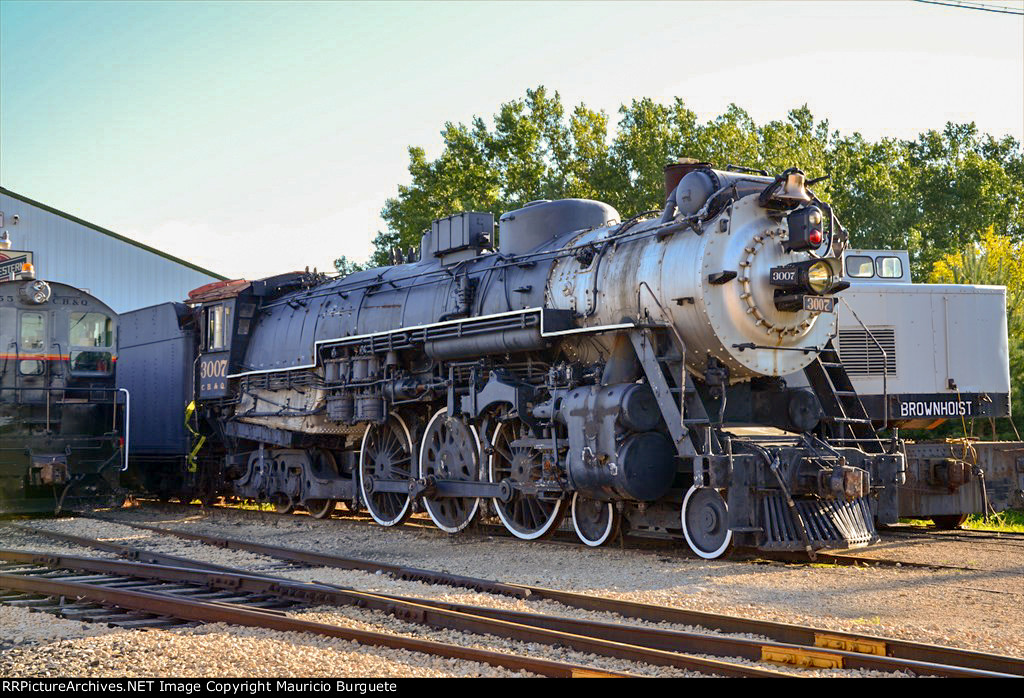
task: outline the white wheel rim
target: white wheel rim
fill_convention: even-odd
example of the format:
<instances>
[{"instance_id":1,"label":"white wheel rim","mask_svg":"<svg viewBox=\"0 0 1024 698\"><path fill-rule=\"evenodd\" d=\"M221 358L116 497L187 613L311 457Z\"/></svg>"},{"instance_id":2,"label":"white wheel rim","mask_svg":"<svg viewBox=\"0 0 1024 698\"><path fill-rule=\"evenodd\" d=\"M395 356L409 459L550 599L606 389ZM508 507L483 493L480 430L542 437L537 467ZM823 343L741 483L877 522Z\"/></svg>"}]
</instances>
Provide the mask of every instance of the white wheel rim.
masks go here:
<instances>
[{"instance_id":1,"label":"white wheel rim","mask_svg":"<svg viewBox=\"0 0 1024 698\"><path fill-rule=\"evenodd\" d=\"M564 498L557 500L551 515L544 525L536 531L531 533L526 533L516 529L513 522L503 513L502 508L503 502L498 498L493 498L494 508L506 529L516 537L525 540L534 540L546 534L558 519L564 502ZM492 452L488 462L488 473L490 481L494 483L494 469L496 454ZM497 441L498 436L507 423L501 423L495 430L492 443Z\"/></svg>"},{"instance_id":2,"label":"white wheel rim","mask_svg":"<svg viewBox=\"0 0 1024 698\"><path fill-rule=\"evenodd\" d=\"M458 533L467 527L475 517L479 509L480 498L474 498L470 513L464 523L454 527L443 524L432 508L430 500L423 496L423 504L430 518L438 528L450 534ZM425 477L425 461L424 456L427 445L426 436L437 419L448 414L446 407L437 411L429 421L423 433L424 437L420 447L419 460L419 478ZM477 429L471 424L467 424L474 438L479 463L480 459L480 441Z\"/></svg>"},{"instance_id":3,"label":"white wheel rim","mask_svg":"<svg viewBox=\"0 0 1024 698\"><path fill-rule=\"evenodd\" d=\"M405 503L399 513L393 518L389 520L383 520L375 514L370 503L370 499L366 491L364 474L365 472L366 442L374 426L369 426L364 432L361 444L359 467L360 473L360 491L368 512L379 525L386 526L393 526L403 519L411 504L410 498L406 496ZM410 457L415 453L411 439L410 433L404 421L397 413L391 411L390 416L397 420L402 429L409 447ZM415 469L411 467L411 472Z\"/></svg>"},{"instance_id":4,"label":"white wheel rim","mask_svg":"<svg viewBox=\"0 0 1024 698\"><path fill-rule=\"evenodd\" d=\"M604 544L611 535L614 528L615 518L614 509L609 512L608 523L602 535L596 540L589 540L582 532L577 520L577 501L580 493L576 492L573 496L571 504L571 514L574 529L581 541L590 547L598 547ZM615 506L611 503L607 503L607 507L612 508Z\"/></svg>"},{"instance_id":5,"label":"white wheel rim","mask_svg":"<svg viewBox=\"0 0 1024 698\"><path fill-rule=\"evenodd\" d=\"M698 490L703 489L693 485L688 491L683 501L681 508L681 522L685 538L691 550L700 557L704 559L715 559L721 556L729 546L732 540L733 532L727 528L727 532L723 544L716 550L712 552L707 552L700 549L694 542L687 527L686 518L686 512L689 501L692 495Z\"/></svg>"}]
</instances>

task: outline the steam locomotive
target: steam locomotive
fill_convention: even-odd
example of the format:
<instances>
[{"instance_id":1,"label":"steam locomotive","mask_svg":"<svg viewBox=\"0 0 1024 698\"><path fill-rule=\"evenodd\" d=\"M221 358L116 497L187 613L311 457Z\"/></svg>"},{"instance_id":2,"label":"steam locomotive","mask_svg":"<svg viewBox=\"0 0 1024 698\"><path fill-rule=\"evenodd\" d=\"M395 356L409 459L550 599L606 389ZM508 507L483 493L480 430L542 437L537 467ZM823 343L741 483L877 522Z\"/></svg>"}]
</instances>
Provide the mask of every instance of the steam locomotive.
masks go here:
<instances>
[{"instance_id":1,"label":"steam locomotive","mask_svg":"<svg viewBox=\"0 0 1024 698\"><path fill-rule=\"evenodd\" d=\"M51 512L116 500L119 496L118 476L125 461L122 445L124 409L120 408L115 378L117 316L112 309L84 290L36 278L31 253L11 251L7 235L0 239L0 514Z\"/></svg>"},{"instance_id":2,"label":"steam locomotive","mask_svg":"<svg viewBox=\"0 0 1024 698\"><path fill-rule=\"evenodd\" d=\"M792 168L775 176L690 162L673 169L664 209L623 220L611 205L587 199L536 201L500 217L496 247L492 215L468 211L434 221L416 253L397 254L396 264L336 278L310 272L209 285L192 293L187 303L156 306L123 316L120 382L135 398L133 471L163 496L233 495L328 517L339 502L366 509L378 525L395 526L421 507L439 529L457 534L483 512L495 515L512 534L526 540L548 535L567 514L579 538L588 545L606 544L624 524L634 533L682 537L699 556L715 559L735 544L771 551L863 546L877 540L875 522L894 522L906 463L897 437L880 441L832 343L836 333L835 305L844 287L841 258L848 237L830 206L817 198L800 170ZM796 373L805 377L797 387L786 383ZM179 406L191 402L184 420Z\"/></svg>"}]
</instances>

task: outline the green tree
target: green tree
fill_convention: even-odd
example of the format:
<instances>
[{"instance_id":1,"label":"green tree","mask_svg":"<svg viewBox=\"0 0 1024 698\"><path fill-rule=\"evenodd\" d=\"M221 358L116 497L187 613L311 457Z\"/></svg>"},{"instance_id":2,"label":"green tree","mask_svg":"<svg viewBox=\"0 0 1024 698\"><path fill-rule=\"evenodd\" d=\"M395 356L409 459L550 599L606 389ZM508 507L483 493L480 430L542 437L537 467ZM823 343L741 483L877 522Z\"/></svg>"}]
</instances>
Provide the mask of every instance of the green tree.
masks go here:
<instances>
[{"instance_id":1,"label":"green tree","mask_svg":"<svg viewBox=\"0 0 1024 698\"><path fill-rule=\"evenodd\" d=\"M349 259L344 254L339 258L334 260L334 266L339 275L343 277L365 269L365 265L361 264Z\"/></svg>"},{"instance_id":2,"label":"green tree","mask_svg":"<svg viewBox=\"0 0 1024 698\"><path fill-rule=\"evenodd\" d=\"M460 211L489 211L497 215L539 198L559 198L569 195L570 165L574 145L572 131L565 121L561 99L557 92L552 95L543 87L528 91L525 98L502 104L491 129L477 116L470 125L447 123L441 133L444 146L441 155L435 161L428 161L422 147L409 147L411 185L399 185L397 197L387 199L381 215L389 227L374 240L376 251L370 263L387 264L392 247L417 246L424 231L434 219Z\"/></svg>"},{"instance_id":3,"label":"green tree","mask_svg":"<svg viewBox=\"0 0 1024 698\"><path fill-rule=\"evenodd\" d=\"M945 283L991 285L1006 286L1008 344L1012 393L1011 404L1017 406L1014 422L1024 428L1024 418L1019 407L1024 399L1024 241L996 232L994 226L990 226L982 235L978 242L969 244L959 251L948 253L936 260L928 277L929 283Z\"/></svg>"},{"instance_id":4,"label":"green tree","mask_svg":"<svg viewBox=\"0 0 1024 698\"><path fill-rule=\"evenodd\" d=\"M595 198L615 206L624 217L664 205L663 167L680 155L724 166L732 164L778 172L797 165L810 177L830 176L814 187L817 195L832 203L857 248L909 248L915 278L924 278L938 258L978 241L988 226L1015 239L1024 239L1024 160L1019 143L1013 138L996 139L979 133L975 124L948 124L941 130L924 131L915 141L887 138L876 141L830 131L828 120L816 121L806 104L790 111L785 118L758 125L746 111L732 103L724 113L702 124L680 97L665 105L645 97L620 106L614 128L607 113L579 104L567 114L559 95L541 86L503 105L488 122L478 116L468 124L446 123L442 131L443 149L437 159L429 160L421 147L409 147L411 182L386 201L382 214L388 228L377 235L372 265L388 264L392 248L416 246L433 219L464 210L489 211L496 216L536 199L568 197Z\"/></svg>"}]
</instances>

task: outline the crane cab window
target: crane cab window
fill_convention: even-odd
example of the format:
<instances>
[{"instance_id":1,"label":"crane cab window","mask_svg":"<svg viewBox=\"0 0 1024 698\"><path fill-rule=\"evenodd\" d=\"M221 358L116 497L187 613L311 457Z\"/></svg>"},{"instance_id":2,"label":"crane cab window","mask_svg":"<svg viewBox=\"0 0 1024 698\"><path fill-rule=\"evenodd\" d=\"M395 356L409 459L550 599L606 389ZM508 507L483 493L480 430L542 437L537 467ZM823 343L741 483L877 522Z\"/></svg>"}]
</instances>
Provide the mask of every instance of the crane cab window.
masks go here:
<instances>
[{"instance_id":1,"label":"crane cab window","mask_svg":"<svg viewBox=\"0 0 1024 698\"><path fill-rule=\"evenodd\" d=\"M897 257L891 256L882 256L875 259L875 272L879 278L894 279L902 278L903 274L903 269L901 260Z\"/></svg>"},{"instance_id":2,"label":"crane cab window","mask_svg":"<svg viewBox=\"0 0 1024 698\"><path fill-rule=\"evenodd\" d=\"M854 278L872 278L875 274L875 261L871 256L856 255L846 256L846 271L848 276ZM900 260L896 259L897 263Z\"/></svg>"},{"instance_id":3,"label":"crane cab window","mask_svg":"<svg viewBox=\"0 0 1024 698\"><path fill-rule=\"evenodd\" d=\"M230 308L221 304L206 308L205 312L207 317L206 326L206 350L211 351L223 350L228 347L230 330Z\"/></svg>"}]
</instances>

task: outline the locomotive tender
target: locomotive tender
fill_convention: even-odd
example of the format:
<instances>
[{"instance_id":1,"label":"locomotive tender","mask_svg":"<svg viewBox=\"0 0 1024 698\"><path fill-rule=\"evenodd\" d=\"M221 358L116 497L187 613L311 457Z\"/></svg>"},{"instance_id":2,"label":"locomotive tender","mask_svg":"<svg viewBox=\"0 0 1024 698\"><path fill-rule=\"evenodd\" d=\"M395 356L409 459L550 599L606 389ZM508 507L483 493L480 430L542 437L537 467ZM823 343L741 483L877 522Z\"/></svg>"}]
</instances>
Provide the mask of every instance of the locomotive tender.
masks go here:
<instances>
[{"instance_id":1,"label":"locomotive tender","mask_svg":"<svg viewBox=\"0 0 1024 698\"><path fill-rule=\"evenodd\" d=\"M11 251L9 237L0 238L0 514L53 512L81 505L91 505L118 497L118 476L125 460L121 442L124 412L118 408L118 392L115 382L117 316L108 306L82 289L35 278L31 252Z\"/></svg>"},{"instance_id":2,"label":"locomotive tender","mask_svg":"<svg viewBox=\"0 0 1024 698\"><path fill-rule=\"evenodd\" d=\"M592 546L610 541L624 520L632 532L681 536L703 558L719 557L734 543L771 551L863 546L878 539L873 521L892 522L904 465L898 441L879 441L831 343L836 331L834 305L843 287L841 257L847 236L829 206L816 197L795 167L774 177L689 164L667 188L667 202L660 216L625 219L606 203L575 199L535 202L501 217L496 251L491 214L461 213L433 222L418 251L395 264L334 279L308 273L210 285L192 293L187 306L172 303L126 315L122 349L153 352L164 341L196 345L196 355L169 352L158 382L128 362L120 377L136 397L137 454L146 451L146 384L165 395L194 389L195 411L176 433L191 443L181 467L153 485L168 495L194 491L276 502L285 511L301 506L317 517L330 515L338 501L365 507L379 525L397 525L420 505L440 529L456 534L486 508L522 540L546 536L568 513L581 540ZM785 437L743 434L751 424L784 429ZM790 388L783 377L803 372L809 387Z\"/></svg>"}]
</instances>

